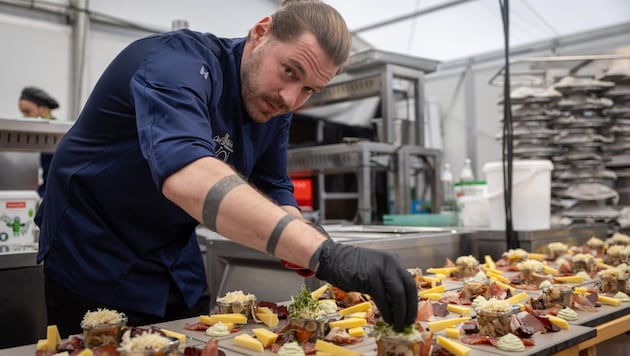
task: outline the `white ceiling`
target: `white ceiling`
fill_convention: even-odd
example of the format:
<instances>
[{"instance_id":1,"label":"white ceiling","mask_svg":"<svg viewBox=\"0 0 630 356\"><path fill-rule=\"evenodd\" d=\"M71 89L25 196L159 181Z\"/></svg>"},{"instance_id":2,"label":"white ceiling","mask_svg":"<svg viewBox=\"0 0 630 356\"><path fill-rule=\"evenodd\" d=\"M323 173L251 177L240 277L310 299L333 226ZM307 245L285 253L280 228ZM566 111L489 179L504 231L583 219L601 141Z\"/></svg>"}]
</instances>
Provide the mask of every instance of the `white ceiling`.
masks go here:
<instances>
[{"instance_id":1,"label":"white ceiling","mask_svg":"<svg viewBox=\"0 0 630 356\"><path fill-rule=\"evenodd\" d=\"M465 1L443 0L363 0L359 1L343 0L324 0L337 9L345 18L350 29L358 32L359 36L377 49L444 61L453 60L502 49L504 40L499 0L475 0ZM509 2L510 12L510 46L514 47L540 41L630 22L630 0L513 0ZM384 22L438 6L454 2L459 4L400 21L393 21L388 25L365 31L360 30L369 26Z\"/></svg>"}]
</instances>

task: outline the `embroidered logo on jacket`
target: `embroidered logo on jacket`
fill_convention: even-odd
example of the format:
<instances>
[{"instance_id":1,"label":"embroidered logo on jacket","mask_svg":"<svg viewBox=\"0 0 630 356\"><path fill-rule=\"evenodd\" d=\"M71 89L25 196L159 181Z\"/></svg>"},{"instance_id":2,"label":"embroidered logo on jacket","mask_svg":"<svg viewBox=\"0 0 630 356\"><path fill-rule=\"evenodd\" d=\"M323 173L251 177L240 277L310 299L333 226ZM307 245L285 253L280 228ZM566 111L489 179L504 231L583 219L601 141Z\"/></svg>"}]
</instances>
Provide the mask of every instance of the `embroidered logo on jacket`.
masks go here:
<instances>
[{"instance_id":1,"label":"embroidered logo on jacket","mask_svg":"<svg viewBox=\"0 0 630 356\"><path fill-rule=\"evenodd\" d=\"M207 68L203 65L202 65L199 72L207 81L209 74L209 72Z\"/></svg>"},{"instance_id":2,"label":"embroidered logo on jacket","mask_svg":"<svg viewBox=\"0 0 630 356\"><path fill-rule=\"evenodd\" d=\"M216 157L226 162L228 161L230 155L233 151L233 142L230 137L229 133L226 133L221 137L218 135L214 137L214 141L218 144L218 146L215 152Z\"/></svg>"}]
</instances>

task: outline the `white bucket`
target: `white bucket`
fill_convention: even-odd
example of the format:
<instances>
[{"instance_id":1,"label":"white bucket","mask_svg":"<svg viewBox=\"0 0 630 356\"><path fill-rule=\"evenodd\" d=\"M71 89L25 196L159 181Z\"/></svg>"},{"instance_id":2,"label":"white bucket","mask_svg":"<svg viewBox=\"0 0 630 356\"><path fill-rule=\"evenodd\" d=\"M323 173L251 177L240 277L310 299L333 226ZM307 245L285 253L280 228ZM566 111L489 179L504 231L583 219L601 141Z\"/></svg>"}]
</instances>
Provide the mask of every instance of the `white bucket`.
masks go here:
<instances>
[{"instance_id":1,"label":"white bucket","mask_svg":"<svg viewBox=\"0 0 630 356\"><path fill-rule=\"evenodd\" d=\"M512 189L512 223L515 231L550 229L551 172L553 166L550 160L514 160L513 164ZM489 202L490 228L494 230L505 230L505 216L502 162L491 162L484 165L483 171L486 175L487 187L487 197Z\"/></svg>"}]
</instances>

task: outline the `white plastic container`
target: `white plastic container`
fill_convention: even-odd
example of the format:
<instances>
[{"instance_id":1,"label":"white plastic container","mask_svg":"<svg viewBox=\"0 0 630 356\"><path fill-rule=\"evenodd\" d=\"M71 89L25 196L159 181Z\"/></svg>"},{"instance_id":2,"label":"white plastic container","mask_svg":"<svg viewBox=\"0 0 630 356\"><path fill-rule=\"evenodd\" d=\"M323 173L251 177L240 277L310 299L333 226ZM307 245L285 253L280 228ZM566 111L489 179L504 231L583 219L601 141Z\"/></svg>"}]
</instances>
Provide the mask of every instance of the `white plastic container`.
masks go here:
<instances>
[{"instance_id":1,"label":"white plastic container","mask_svg":"<svg viewBox=\"0 0 630 356\"><path fill-rule=\"evenodd\" d=\"M37 192L33 191L23 191L13 190L11 191L0 191L0 245L34 244L35 240L35 225L33 219L39 198Z\"/></svg>"},{"instance_id":2,"label":"white plastic container","mask_svg":"<svg viewBox=\"0 0 630 356\"><path fill-rule=\"evenodd\" d=\"M551 175L553 164L548 160L514 160L513 165L512 188L512 222L514 230L541 230L550 228ZM504 190L503 183L503 169L502 162L492 162L484 165L483 170L486 176L489 207L490 229L495 230L505 230Z\"/></svg>"}]
</instances>

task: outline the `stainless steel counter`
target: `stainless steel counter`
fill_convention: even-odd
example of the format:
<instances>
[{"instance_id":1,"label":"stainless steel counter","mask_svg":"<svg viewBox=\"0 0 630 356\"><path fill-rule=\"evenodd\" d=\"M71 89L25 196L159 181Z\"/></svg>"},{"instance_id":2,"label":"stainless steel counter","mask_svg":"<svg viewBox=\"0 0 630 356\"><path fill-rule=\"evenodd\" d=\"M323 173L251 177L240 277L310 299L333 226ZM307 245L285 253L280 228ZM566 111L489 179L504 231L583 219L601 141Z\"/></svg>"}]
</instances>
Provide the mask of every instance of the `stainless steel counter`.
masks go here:
<instances>
[{"instance_id":1,"label":"stainless steel counter","mask_svg":"<svg viewBox=\"0 0 630 356\"><path fill-rule=\"evenodd\" d=\"M295 273L282 267L277 258L271 257L261 252L245 247L223 237L201 226L197 231L199 241L205 251L206 270L212 301L229 291L240 290L255 294L259 300L290 300L291 295L304 283L313 289L321 284L317 278L302 278ZM420 227L407 227L368 225L325 225L325 229L336 242L357 246L390 251L398 254L407 268L416 267L425 268L443 265L447 259L461 255L475 253L471 231L452 229Z\"/></svg>"}]
</instances>

